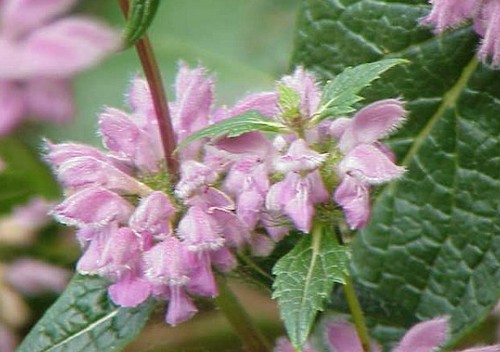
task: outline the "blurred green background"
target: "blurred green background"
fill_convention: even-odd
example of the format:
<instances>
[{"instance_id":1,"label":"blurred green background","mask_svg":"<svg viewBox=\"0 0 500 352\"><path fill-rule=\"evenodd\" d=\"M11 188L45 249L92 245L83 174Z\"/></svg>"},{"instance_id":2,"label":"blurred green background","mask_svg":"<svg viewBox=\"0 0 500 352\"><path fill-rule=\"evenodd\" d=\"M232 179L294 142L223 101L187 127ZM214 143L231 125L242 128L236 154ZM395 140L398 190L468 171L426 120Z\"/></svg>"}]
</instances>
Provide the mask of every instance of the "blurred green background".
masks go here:
<instances>
[{"instance_id":1,"label":"blurred green background","mask_svg":"<svg viewBox=\"0 0 500 352\"><path fill-rule=\"evenodd\" d=\"M161 0L159 11L149 31L149 35L161 68L165 85L168 90L169 98L173 98L172 89L178 61L183 60L192 65L201 63L217 76L217 99L219 104L231 104L244 94L272 87L273 81L287 71L292 45L295 20L299 0ZM36 127L36 132L58 141L71 140L100 144L96 131L96 116L105 105L124 108L123 98L127 83L134 73L141 71L134 49L129 49L110 58L100 66L79 76L75 84L78 110L78 115L74 123L63 126L46 125ZM118 28L122 28L124 23L117 1L104 1L88 0L82 2L78 10L102 18Z\"/></svg>"}]
</instances>

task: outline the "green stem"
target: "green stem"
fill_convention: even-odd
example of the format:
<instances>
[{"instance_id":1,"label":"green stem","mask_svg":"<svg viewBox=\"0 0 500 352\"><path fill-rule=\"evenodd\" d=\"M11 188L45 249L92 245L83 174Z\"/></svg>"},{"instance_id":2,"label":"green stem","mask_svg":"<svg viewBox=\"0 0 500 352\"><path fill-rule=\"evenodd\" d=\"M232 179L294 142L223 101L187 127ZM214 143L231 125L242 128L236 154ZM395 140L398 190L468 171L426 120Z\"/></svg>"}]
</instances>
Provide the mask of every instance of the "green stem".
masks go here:
<instances>
[{"instance_id":1,"label":"green stem","mask_svg":"<svg viewBox=\"0 0 500 352\"><path fill-rule=\"evenodd\" d=\"M249 316L228 285L226 279L220 275L216 277L219 291L219 295L215 298L215 302L221 310L237 333L243 342L247 351L252 352L266 352L271 351L271 347L255 326Z\"/></svg>"},{"instance_id":2,"label":"green stem","mask_svg":"<svg viewBox=\"0 0 500 352\"><path fill-rule=\"evenodd\" d=\"M362 309L355 292L352 280L350 277L346 277L346 282L344 286L343 286L348 305L355 325L356 330L362 346L364 352L371 352L371 346L369 337Z\"/></svg>"},{"instance_id":3,"label":"green stem","mask_svg":"<svg viewBox=\"0 0 500 352\"><path fill-rule=\"evenodd\" d=\"M157 120L164 153L168 171L172 175L178 175L178 162L174 156L174 152L176 145L174 133L167 100L158 65L151 45L147 35L144 35L135 45L147 81L151 92L155 113ZM126 18L128 18L129 10L129 0L119 0L120 7Z\"/></svg>"}]
</instances>

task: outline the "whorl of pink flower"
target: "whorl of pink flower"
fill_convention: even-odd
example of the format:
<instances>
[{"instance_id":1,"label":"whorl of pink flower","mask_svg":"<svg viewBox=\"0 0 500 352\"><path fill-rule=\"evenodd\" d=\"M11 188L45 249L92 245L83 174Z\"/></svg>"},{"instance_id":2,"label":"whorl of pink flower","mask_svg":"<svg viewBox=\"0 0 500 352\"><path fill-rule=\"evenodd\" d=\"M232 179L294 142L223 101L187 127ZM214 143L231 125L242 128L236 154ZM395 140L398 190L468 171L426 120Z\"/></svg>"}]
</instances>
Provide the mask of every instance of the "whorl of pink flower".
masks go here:
<instances>
[{"instance_id":1,"label":"whorl of pink flower","mask_svg":"<svg viewBox=\"0 0 500 352\"><path fill-rule=\"evenodd\" d=\"M392 352L430 352L435 351L446 342L449 337L448 317L439 317L434 319L422 322L415 325L408 330L396 347L392 349ZM363 352L362 346L354 326L350 323L342 320L333 319L326 322L324 334L326 346L330 352ZM277 340L274 350L276 352L293 352L294 350L288 339L282 337ZM493 345L489 346L477 347L455 352L496 352L500 351L500 345ZM371 351L376 352L382 351L380 346L372 340L371 345ZM316 351L309 341L304 347L304 351L314 352Z\"/></svg>"},{"instance_id":2,"label":"whorl of pink flower","mask_svg":"<svg viewBox=\"0 0 500 352\"><path fill-rule=\"evenodd\" d=\"M56 144L46 141L47 159L69 195L51 211L60 222L78 227L77 236L85 252L76 266L81 274L97 274L108 278L114 283L107 289L111 299L117 304L130 307L136 306L153 295L170 301L165 319L172 326L190 318L196 311L191 295L214 297L217 291L213 270L230 271L237 263L230 249L239 248L245 244L255 247L257 251L268 252L268 243L257 235L252 235L237 216L234 201L223 192L215 188L222 171L202 163L207 159L225 158L227 153L199 143L180 155L181 172L177 184L171 185L166 181L161 144L148 84L143 80L135 76L127 95L131 113L107 107L99 116L99 128L106 151L73 143ZM213 120L213 81L202 67L190 69L182 63L176 83L177 96L172 105L177 140L181 141L190 134L209 125ZM227 111L243 112L259 104L256 96ZM263 99L269 103L269 96L264 94Z\"/></svg>"},{"instance_id":3,"label":"whorl of pink flower","mask_svg":"<svg viewBox=\"0 0 500 352\"><path fill-rule=\"evenodd\" d=\"M500 66L500 3L496 0L431 0L432 8L430 13L420 21L421 23L435 26L436 33L440 33L449 28L453 28L462 24L468 20L472 19L474 29L481 38L481 42L478 52L478 57L484 62L490 62L494 66Z\"/></svg>"},{"instance_id":4,"label":"whorl of pink flower","mask_svg":"<svg viewBox=\"0 0 500 352\"><path fill-rule=\"evenodd\" d=\"M106 56L118 49L121 45L118 33L98 21L80 16L60 17L75 4L76 0L5 0L0 3L0 108L2 115L0 122L0 135L7 135L28 116L34 116L40 119L56 122L64 122L71 118L74 114L71 78L76 74L96 64Z\"/></svg>"}]
</instances>

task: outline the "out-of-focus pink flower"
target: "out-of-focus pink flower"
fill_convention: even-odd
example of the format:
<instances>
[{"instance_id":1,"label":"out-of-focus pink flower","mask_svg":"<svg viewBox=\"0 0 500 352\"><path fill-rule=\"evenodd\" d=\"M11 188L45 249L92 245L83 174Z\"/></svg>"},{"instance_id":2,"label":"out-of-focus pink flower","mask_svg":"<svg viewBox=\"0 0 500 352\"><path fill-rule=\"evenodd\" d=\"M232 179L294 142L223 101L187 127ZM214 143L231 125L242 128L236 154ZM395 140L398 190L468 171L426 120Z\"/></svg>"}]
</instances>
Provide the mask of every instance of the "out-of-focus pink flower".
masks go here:
<instances>
[{"instance_id":1,"label":"out-of-focus pink flower","mask_svg":"<svg viewBox=\"0 0 500 352\"><path fill-rule=\"evenodd\" d=\"M500 3L496 0L431 0L432 8L430 13L421 20L422 24L429 24L434 26L438 34L449 28L452 28L462 24L472 18L474 28L477 34L482 38L478 53L478 57L484 62L490 62L494 66L500 66Z\"/></svg>"},{"instance_id":2,"label":"out-of-focus pink flower","mask_svg":"<svg viewBox=\"0 0 500 352\"><path fill-rule=\"evenodd\" d=\"M28 245L32 243L36 235L38 230L49 222L50 218L48 214L53 204L50 202L40 197L33 197L26 205L15 207L11 213L0 218L0 242L3 242L15 245Z\"/></svg>"},{"instance_id":3,"label":"out-of-focus pink flower","mask_svg":"<svg viewBox=\"0 0 500 352\"><path fill-rule=\"evenodd\" d=\"M448 318L444 317L439 317L434 319L422 322L415 325L408 330L399 343L391 352L428 352L435 351L437 348L445 343L449 336ZM333 320L326 323L326 330L325 332L326 342L330 351L335 352L363 352L361 343L353 325L344 321L338 320ZM477 347L465 350L457 351L458 352L496 352L500 351L500 344L491 346ZM380 347L372 342L372 350L376 352L380 351Z\"/></svg>"},{"instance_id":4,"label":"out-of-focus pink flower","mask_svg":"<svg viewBox=\"0 0 500 352\"><path fill-rule=\"evenodd\" d=\"M118 49L121 45L118 33L98 21L84 17L76 16L60 17L75 4L76 0L5 0L0 3L0 110L2 114L0 121L0 135L7 135L28 116L33 116L43 120L61 122L69 120L74 114L71 80L74 75L96 64L106 56Z\"/></svg>"},{"instance_id":5,"label":"out-of-focus pink flower","mask_svg":"<svg viewBox=\"0 0 500 352\"><path fill-rule=\"evenodd\" d=\"M48 292L59 292L63 291L70 277L71 273L67 270L46 263L41 261L28 258L23 258L9 264L4 277L5 281L18 291L27 295L33 295Z\"/></svg>"}]
</instances>

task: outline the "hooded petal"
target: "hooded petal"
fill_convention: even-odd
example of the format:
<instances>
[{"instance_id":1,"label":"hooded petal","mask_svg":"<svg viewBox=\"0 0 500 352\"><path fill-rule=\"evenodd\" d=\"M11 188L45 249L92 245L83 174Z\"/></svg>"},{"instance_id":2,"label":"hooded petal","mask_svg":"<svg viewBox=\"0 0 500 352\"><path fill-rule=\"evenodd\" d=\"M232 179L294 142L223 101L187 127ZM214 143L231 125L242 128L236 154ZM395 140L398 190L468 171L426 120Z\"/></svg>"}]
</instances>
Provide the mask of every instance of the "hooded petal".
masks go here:
<instances>
[{"instance_id":1,"label":"hooded petal","mask_svg":"<svg viewBox=\"0 0 500 352\"><path fill-rule=\"evenodd\" d=\"M186 285L189 281L189 275L195 263L192 254L188 252L184 243L174 236L169 236L144 253L144 265L146 278L152 283L157 285L178 286Z\"/></svg>"},{"instance_id":2,"label":"hooded petal","mask_svg":"<svg viewBox=\"0 0 500 352\"><path fill-rule=\"evenodd\" d=\"M115 304L125 307L135 307L144 302L148 298L151 293L151 286L144 278L128 275L107 288L110 297Z\"/></svg>"},{"instance_id":3,"label":"hooded petal","mask_svg":"<svg viewBox=\"0 0 500 352\"><path fill-rule=\"evenodd\" d=\"M174 326L190 319L194 316L198 310L184 290L184 289L180 287L175 286L170 288L170 301L165 319L168 324Z\"/></svg>"},{"instance_id":4,"label":"hooded petal","mask_svg":"<svg viewBox=\"0 0 500 352\"><path fill-rule=\"evenodd\" d=\"M189 250L193 251L214 250L218 249L223 246L224 242L221 231L214 218L208 214L202 209L196 206L191 206L179 223L178 228L178 233L187 245Z\"/></svg>"},{"instance_id":5,"label":"hooded petal","mask_svg":"<svg viewBox=\"0 0 500 352\"><path fill-rule=\"evenodd\" d=\"M100 132L103 138L103 142L106 148L131 161L141 170L148 172L157 172L159 163L163 156L157 153L157 149L154 144L160 143L159 139L152 139L151 136L142 129L133 121L129 115L117 109L112 108L108 108L99 116L99 126Z\"/></svg>"},{"instance_id":6,"label":"hooded petal","mask_svg":"<svg viewBox=\"0 0 500 352\"><path fill-rule=\"evenodd\" d=\"M44 148L46 152L45 159L57 170L62 164L71 159L84 156L88 156L101 161L106 162L110 162L107 156L102 153L101 151L96 148L87 145L74 143L68 143L54 144L48 140L44 140Z\"/></svg>"},{"instance_id":7,"label":"hooded petal","mask_svg":"<svg viewBox=\"0 0 500 352\"><path fill-rule=\"evenodd\" d=\"M190 69L185 63L180 63L179 69L175 85L176 99L172 106L172 120L174 128L178 135L178 141L180 142L190 134L207 126L209 122L209 116L214 98L213 88L214 84L213 79L208 77L206 69L200 66L194 69Z\"/></svg>"},{"instance_id":8,"label":"hooded petal","mask_svg":"<svg viewBox=\"0 0 500 352\"><path fill-rule=\"evenodd\" d=\"M276 169L281 172L286 173L290 172L311 171L318 168L323 163L327 156L326 154L321 154L309 148L306 142L302 139L297 139L291 144L287 153L277 161Z\"/></svg>"},{"instance_id":9,"label":"hooded petal","mask_svg":"<svg viewBox=\"0 0 500 352\"><path fill-rule=\"evenodd\" d=\"M10 37L17 37L22 35L33 29L39 27L57 16L66 12L75 4L77 0L11 0L4 3L0 15L0 23L2 23L2 29L3 33Z\"/></svg>"},{"instance_id":10,"label":"hooded petal","mask_svg":"<svg viewBox=\"0 0 500 352\"><path fill-rule=\"evenodd\" d=\"M307 233L309 232L312 224L312 220L314 213L313 203L311 199L311 189L310 185L306 180L295 174L288 174L294 176L285 178L286 187L292 188L293 196L289 201L282 203L284 207L284 212L291 218L298 230Z\"/></svg>"},{"instance_id":11,"label":"hooded petal","mask_svg":"<svg viewBox=\"0 0 500 352\"><path fill-rule=\"evenodd\" d=\"M395 130L403 123L406 112L401 101L396 99L388 99L375 102L365 107L354 115L352 122L342 135L339 142L339 148L344 154L348 152L358 145L363 143L370 144L375 142L380 139L385 137ZM341 119L337 124L342 123Z\"/></svg>"},{"instance_id":12,"label":"hooded petal","mask_svg":"<svg viewBox=\"0 0 500 352\"><path fill-rule=\"evenodd\" d=\"M346 217L347 222L351 229L358 229L364 227L368 222L370 215L369 190L369 186L350 176L345 176L335 191L334 200L342 207Z\"/></svg>"},{"instance_id":13,"label":"hooded petal","mask_svg":"<svg viewBox=\"0 0 500 352\"><path fill-rule=\"evenodd\" d=\"M326 335L329 351L334 352L363 352L363 348L356 331L354 327L350 324L346 322L342 321L333 321L327 323L326 330ZM371 347L372 352L379 352L380 350L379 346L372 342Z\"/></svg>"},{"instance_id":14,"label":"hooded petal","mask_svg":"<svg viewBox=\"0 0 500 352\"><path fill-rule=\"evenodd\" d=\"M250 154L257 155L262 158L268 157L272 151L273 147L271 141L267 138L260 132L248 132L236 137L229 138L224 136L215 142L215 146L218 148L234 154Z\"/></svg>"},{"instance_id":15,"label":"hooded petal","mask_svg":"<svg viewBox=\"0 0 500 352\"><path fill-rule=\"evenodd\" d=\"M190 275L190 279L186 286L187 289L190 293L202 296L211 297L215 297L218 293L217 286L211 265L211 253L203 251L200 251L194 254L195 261L196 263Z\"/></svg>"},{"instance_id":16,"label":"hooded petal","mask_svg":"<svg viewBox=\"0 0 500 352\"><path fill-rule=\"evenodd\" d=\"M244 113L250 111L256 111L265 116L271 118L275 117L279 113L278 108L277 101L278 95L274 92L264 92L250 95L237 102L236 105L227 111L227 117L233 117Z\"/></svg>"},{"instance_id":17,"label":"hooded petal","mask_svg":"<svg viewBox=\"0 0 500 352\"><path fill-rule=\"evenodd\" d=\"M91 19L80 17L68 17L41 28L28 37L23 43L23 63L29 67L31 75L58 77L69 77L101 61L104 57L117 50L120 46L119 34L103 24Z\"/></svg>"},{"instance_id":18,"label":"hooded petal","mask_svg":"<svg viewBox=\"0 0 500 352\"><path fill-rule=\"evenodd\" d=\"M103 161L90 156L83 156L70 159L61 165L57 173L58 178L66 187L75 188L94 186L101 186L111 190L125 194L148 194L152 191L145 185L108 162Z\"/></svg>"},{"instance_id":19,"label":"hooded petal","mask_svg":"<svg viewBox=\"0 0 500 352\"><path fill-rule=\"evenodd\" d=\"M199 188L204 185L208 186L216 181L217 175L215 171L211 169L207 166L199 162L193 160L189 160L181 164L181 178L176 187L175 192L177 196L184 199L188 198Z\"/></svg>"},{"instance_id":20,"label":"hooded petal","mask_svg":"<svg viewBox=\"0 0 500 352\"><path fill-rule=\"evenodd\" d=\"M390 181L399 177L404 173L405 169L402 167L396 165L378 148L372 145L367 144L363 144L358 146L348 153L345 157L339 164L339 170L342 176L346 174L356 178L363 182L371 184L380 184Z\"/></svg>"},{"instance_id":21,"label":"hooded petal","mask_svg":"<svg viewBox=\"0 0 500 352\"><path fill-rule=\"evenodd\" d=\"M129 223L132 229L139 232L147 231L155 235L167 235L171 231L169 222L175 213L175 209L170 200L163 192L156 191L141 200L139 205L131 217Z\"/></svg>"},{"instance_id":22,"label":"hooded petal","mask_svg":"<svg viewBox=\"0 0 500 352\"><path fill-rule=\"evenodd\" d=\"M69 225L84 227L88 225L96 227L101 227L113 221L122 222L126 222L133 211L134 207L117 194L103 188L98 187L83 190L74 194L67 198L60 204L55 207L52 212L59 222Z\"/></svg>"},{"instance_id":23,"label":"hooded petal","mask_svg":"<svg viewBox=\"0 0 500 352\"><path fill-rule=\"evenodd\" d=\"M76 113L73 98L73 90L71 82L65 79L48 79L36 78L25 83L25 97L29 112L31 114L37 118L58 123L67 122L73 118Z\"/></svg>"},{"instance_id":24,"label":"hooded petal","mask_svg":"<svg viewBox=\"0 0 500 352\"><path fill-rule=\"evenodd\" d=\"M444 343L448 337L448 323L446 317L440 317L435 319L419 323L415 325L409 330L406 333L398 345L392 352L427 352L432 351Z\"/></svg>"},{"instance_id":25,"label":"hooded petal","mask_svg":"<svg viewBox=\"0 0 500 352\"><path fill-rule=\"evenodd\" d=\"M0 136L6 135L12 132L21 122L26 112L26 104L23 90L16 84L12 82L0 80L0 109L1 113L0 124Z\"/></svg>"}]
</instances>

